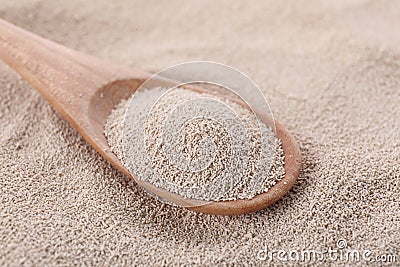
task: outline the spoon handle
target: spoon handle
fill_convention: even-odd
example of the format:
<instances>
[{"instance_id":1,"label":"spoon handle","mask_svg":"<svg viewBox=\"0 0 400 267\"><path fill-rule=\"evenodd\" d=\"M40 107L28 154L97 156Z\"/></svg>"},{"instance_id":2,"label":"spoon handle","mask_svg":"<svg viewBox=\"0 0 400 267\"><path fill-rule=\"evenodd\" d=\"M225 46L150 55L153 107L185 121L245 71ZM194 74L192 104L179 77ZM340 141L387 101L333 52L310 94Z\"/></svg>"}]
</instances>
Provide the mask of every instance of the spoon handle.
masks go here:
<instances>
[{"instance_id":1,"label":"spoon handle","mask_svg":"<svg viewBox=\"0 0 400 267\"><path fill-rule=\"evenodd\" d=\"M100 86L105 83L113 79L112 74L113 70L109 63L105 63L95 58L62 46L18 27L10 23L0 19L0 58L24 78L38 91L60 112L67 117L76 117L77 113L82 114L82 108ZM116 71L120 71L117 67L113 66Z\"/></svg>"},{"instance_id":2,"label":"spoon handle","mask_svg":"<svg viewBox=\"0 0 400 267\"><path fill-rule=\"evenodd\" d=\"M6 21L0 19L0 58L33 86L40 94L44 96L57 111L90 143L107 158L109 157L104 151L108 145L102 133L105 118L97 116L99 112L106 112L103 105L98 105L99 100L107 101L107 98L102 99L102 88L111 87L114 82L136 77L142 73L132 71L65 47L20 28ZM109 94L114 97L122 92L118 87L114 86L112 90L108 90Z\"/></svg>"}]
</instances>

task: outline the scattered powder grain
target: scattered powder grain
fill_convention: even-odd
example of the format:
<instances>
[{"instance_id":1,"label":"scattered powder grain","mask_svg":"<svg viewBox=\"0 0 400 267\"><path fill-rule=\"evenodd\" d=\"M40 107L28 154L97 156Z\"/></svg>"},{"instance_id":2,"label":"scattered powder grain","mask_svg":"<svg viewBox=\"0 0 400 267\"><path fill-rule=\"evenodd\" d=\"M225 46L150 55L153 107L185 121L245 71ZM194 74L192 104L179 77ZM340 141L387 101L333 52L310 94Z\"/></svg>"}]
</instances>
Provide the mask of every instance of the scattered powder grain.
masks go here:
<instances>
[{"instance_id":1,"label":"scattered powder grain","mask_svg":"<svg viewBox=\"0 0 400 267\"><path fill-rule=\"evenodd\" d=\"M158 1L154 6L146 0L103 1L0 0L0 17L70 47L121 63L149 71L156 71L170 65L187 61L206 59L227 63L251 74L269 98L275 115L294 135L300 146L303 158L303 168L292 190L279 201L265 210L252 214L231 217L211 216L168 205L161 205L105 160L30 86L0 61L0 266L288 266L380 266L378 262L350 262L325 260L310 262L261 261L256 257L260 249L293 251L337 249L337 239L346 239L349 250L372 251L372 256L392 254L397 255L397 261L381 266L398 266L400 259L400 102L400 0L375 1L349 0L325 1L173 1Z\"/></svg>"},{"instance_id":2,"label":"scattered powder grain","mask_svg":"<svg viewBox=\"0 0 400 267\"><path fill-rule=\"evenodd\" d=\"M284 158L281 146L272 129L257 120L250 111L229 100L212 95L178 88L170 91L164 88L137 91L129 100L121 102L111 113L105 127L105 134L112 150L118 157L126 168L143 180L161 188L188 198L204 200L229 200L251 198L258 194L265 192L284 176Z\"/></svg>"}]
</instances>

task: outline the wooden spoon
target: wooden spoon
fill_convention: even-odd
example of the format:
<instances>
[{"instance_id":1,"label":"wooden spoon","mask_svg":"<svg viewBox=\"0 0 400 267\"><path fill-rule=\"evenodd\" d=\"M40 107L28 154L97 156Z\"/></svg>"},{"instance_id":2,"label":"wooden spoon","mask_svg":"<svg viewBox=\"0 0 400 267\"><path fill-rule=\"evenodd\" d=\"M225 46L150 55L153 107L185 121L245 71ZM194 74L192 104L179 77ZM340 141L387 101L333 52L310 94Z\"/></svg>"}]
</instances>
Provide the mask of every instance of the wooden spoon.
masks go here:
<instances>
[{"instance_id":1,"label":"wooden spoon","mask_svg":"<svg viewBox=\"0 0 400 267\"><path fill-rule=\"evenodd\" d=\"M270 205L285 195L293 185L298 177L301 166L300 151L293 137L279 122L275 120L277 137L282 140L282 145L285 155L285 177L268 191L248 200L209 202L200 201L194 206L195 200L189 200L160 188L155 187L132 176L111 151L103 132L106 119L116 104L132 95L151 74L119 66L70 49L38 36L0 19L0 58L17 72L48 100L53 107L60 112L83 137L106 159L114 166L151 192L163 198L195 211L211 214L224 215L234 215L250 213L260 210Z\"/></svg>"}]
</instances>

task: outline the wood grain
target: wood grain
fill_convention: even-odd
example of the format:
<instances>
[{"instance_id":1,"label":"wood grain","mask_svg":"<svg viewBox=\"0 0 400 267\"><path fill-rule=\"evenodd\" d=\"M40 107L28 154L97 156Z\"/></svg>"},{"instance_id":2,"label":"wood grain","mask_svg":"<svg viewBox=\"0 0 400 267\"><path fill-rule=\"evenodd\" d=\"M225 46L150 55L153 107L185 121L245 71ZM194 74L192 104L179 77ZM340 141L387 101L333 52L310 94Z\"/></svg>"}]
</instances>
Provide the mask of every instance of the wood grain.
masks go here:
<instances>
[{"instance_id":1,"label":"wood grain","mask_svg":"<svg viewBox=\"0 0 400 267\"><path fill-rule=\"evenodd\" d=\"M222 215L235 215L248 213L260 210L270 205L287 193L296 181L301 167L300 151L293 137L280 123L276 121L276 128L277 136L281 139L285 155L285 177L267 192L259 195L250 200L242 200L218 202L209 202L187 199L142 181L132 176L111 151L103 132L105 122L112 109L123 99L128 98L151 74L119 66L73 50L19 28L12 24L0 19L0 58L31 84L100 154L117 168L147 190L177 204L199 212Z\"/></svg>"}]
</instances>

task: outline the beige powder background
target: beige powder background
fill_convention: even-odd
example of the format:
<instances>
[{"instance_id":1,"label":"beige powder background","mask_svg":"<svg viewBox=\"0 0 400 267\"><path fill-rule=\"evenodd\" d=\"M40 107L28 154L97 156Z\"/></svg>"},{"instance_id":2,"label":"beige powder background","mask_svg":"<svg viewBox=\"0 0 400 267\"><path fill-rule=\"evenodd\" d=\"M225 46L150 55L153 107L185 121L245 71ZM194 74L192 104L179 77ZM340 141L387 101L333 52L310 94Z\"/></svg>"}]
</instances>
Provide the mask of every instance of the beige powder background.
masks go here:
<instances>
[{"instance_id":1,"label":"beige powder background","mask_svg":"<svg viewBox=\"0 0 400 267\"><path fill-rule=\"evenodd\" d=\"M244 216L230 217L209 216L161 204L149 197L97 154L57 112L24 81L0 62L0 266L109 265L170 265L183 264L206 265L249 265L268 264L257 259L257 252L266 245L271 250L295 250L336 248L337 239L344 238L351 249L370 250L374 255L395 254L400 261L400 1L395 1L136 1L1 1L0 5L0 17L67 46L116 62L149 71L156 71L174 64L194 60L212 60L236 67L252 77L267 96L277 118L292 131L299 143L304 157L303 170L292 191L277 203L263 211ZM342 261L327 261L318 265L345 265Z\"/></svg>"}]
</instances>

